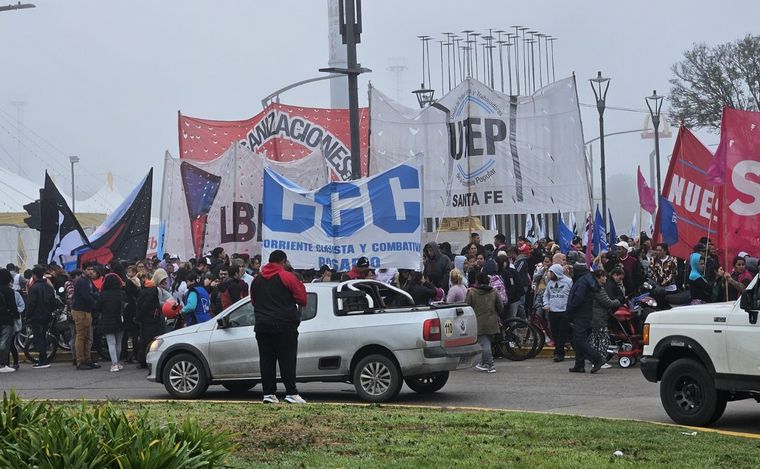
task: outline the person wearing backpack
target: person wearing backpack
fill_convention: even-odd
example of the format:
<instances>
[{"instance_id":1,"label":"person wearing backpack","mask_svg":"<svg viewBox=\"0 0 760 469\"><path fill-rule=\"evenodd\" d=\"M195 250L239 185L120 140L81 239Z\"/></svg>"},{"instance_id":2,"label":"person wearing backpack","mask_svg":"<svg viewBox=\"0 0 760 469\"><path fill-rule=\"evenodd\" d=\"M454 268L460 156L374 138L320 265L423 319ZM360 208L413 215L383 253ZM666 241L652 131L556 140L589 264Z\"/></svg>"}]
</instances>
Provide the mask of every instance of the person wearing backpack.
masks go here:
<instances>
[{"instance_id":1,"label":"person wearing backpack","mask_svg":"<svg viewBox=\"0 0 760 469\"><path fill-rule=\"evenodd\" d=\"M496 372L493 362L493 357L491 347L491 337L499 332L499 313L503 310L503 305L497 293L489 284L490 280L488 274L482 272L477 275L476 284L471 287L467 294L465 302L472 307L477 317L478 329L478 343L482 348L482 357L480 363L476 365L476 369L490 373Z\"/></svg>"},{"instance_id":2,"label":"person wearing backpack","mask_svg":"<svg viewBox=\"0 0 760 469\"><path fill-rule=\"evenodd\" d=\"M205 288L198 284L197 274L192 272L187 275L186 280L188 288L187 296L181 312L185 321L185 325L189 326L205 322L211 319L210 310L210 298L208 293Z\"/></svg>"},{"instance_id":3,"label":"person wearing backpack","mask_svg":"<svg viewBox=\"0 0 760 469\"><path fill-rule=\"evenodd\" d=\"M566 316L567 303L572 285L572 280L564 274L564 270L562 266L558 264L553 264L549 267L548 280L543 295L543 305L544 310L547 314L553 339L555 343L554 362L560 362L564 360L565 348L566 339L569 331L568 322Z\"/></svg>"}]
</instances>

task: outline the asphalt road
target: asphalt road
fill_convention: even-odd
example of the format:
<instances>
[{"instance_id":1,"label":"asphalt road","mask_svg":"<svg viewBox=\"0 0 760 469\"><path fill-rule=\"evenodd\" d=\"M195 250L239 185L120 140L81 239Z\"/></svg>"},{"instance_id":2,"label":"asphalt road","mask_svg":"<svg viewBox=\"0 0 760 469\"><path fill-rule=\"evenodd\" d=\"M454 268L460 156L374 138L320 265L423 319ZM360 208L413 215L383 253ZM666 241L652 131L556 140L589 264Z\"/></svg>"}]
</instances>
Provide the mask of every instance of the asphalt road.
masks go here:
<instances>
[{"instance_id":1,"label":"asphalt road","mask_svg":"<svg viewBox=\"0 0 760 469\"><path fill-rule=\"evenodd\" d=\"M572 362L554 363L549 359L536 359L519 362L497 360L497 373L489 374L472 369L453 372L447 384L440 392L430 395L418 395L405 386L396 402L400 404L479 407L550 412L591 416L626 418L671 423L660 404L657 384L647 382L638 369L621 369L616 365L597 374L574 374L567 371ZM0 390L14 389L24 398L56 399L167 399L168 395L162 385L145 380L146 372L128 364L120 373L111 373L107 367L90 371L76 371L70 362L57 362L47 369L36 370L24 364L18 372L0 375ZM760 404L747 400L728 404L726 412L716 426L721 429L760 434ZM361 402L356 395L352 385L340 383L299 383L299 393L309 402ZM220 386L211 386L206 395L206 399L227 399L259 401L261 394L258 387L245 394L233 395Z\"/></svg>"}]
</instances>

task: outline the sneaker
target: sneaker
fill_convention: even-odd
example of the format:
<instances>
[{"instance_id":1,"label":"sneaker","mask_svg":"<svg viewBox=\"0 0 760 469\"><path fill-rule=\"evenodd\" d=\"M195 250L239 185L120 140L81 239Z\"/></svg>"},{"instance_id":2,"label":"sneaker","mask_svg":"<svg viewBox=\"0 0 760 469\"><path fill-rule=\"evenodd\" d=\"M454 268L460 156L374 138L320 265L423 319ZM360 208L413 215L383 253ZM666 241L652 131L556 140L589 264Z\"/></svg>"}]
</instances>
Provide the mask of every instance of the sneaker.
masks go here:
<instances>
[{"instance_id":1,"label":"sneaker","mask_svg":"<svg viewBox=\"0 0 760 469\"><path fill-rule=\"evenodd\" d=\"M306 401L297 394L293 395L286 395L285 399L285 402L293 404L306 404Z\"/></svg>"},{"instance_id":2,"label":"sneaker","mask_svg":"<svg viewBox=\"0 0 760 469\"><path fill-rule=\"evenodd\" d=\"M83 363L78 365L77 366L77 370L92 370L96 368L89 363Z\"/></svg>"},{"instance_id":3,"label":"sneaker","mask_svg":"<svg viewBox=\"0 0 760 469\"><path fill-rule=\"evenodd\" d=\"M488 371L489 369L489 367L483 364L479 364L475 365L475 368L480 371Z\"/></svg>"},{"instance_id":4,"label":"sneaker","mask_svg":"<svg viewBox=\"0 0 760 469\"><path fill-rule=\"evenodd\" d=\"M90 362L89 365L94 369L96 369L101 368L101 364L100 366L97 362Z\"/></svg>"},{"instance_id":5,"label":"sneaker","mask_svg":"<svg viewBox=\"0 0 760 469\"><path fill-rule=\"evenodd\" d=\"M590 373L594 374L598 372L602 367L605 363L604 359L600 357L598 361L594 362L592 369L591 368Z\"/></svg>"},{"instance_id":6,"label":"sneaker","mask_svg":"<svg viewBox=\"0 0 760 469\"><path fill-rule=\"evenodd\" d=\"M39 369L48 368L51 366L50 363L38 363L40 362L36 363L32 366L35 369Z\"/></svg>"},{"instance_id":7,"label":"sneaker","mask_svg":"<svg viewBox=\"0 0 760 469\"><path fill-rule=\"evenodd\" d=\"M4 367L0 367L0 373L7 373L14 372L17 370L13 368L8 366L2 366Z\"/></svg>"},{"instance_id":8,"label":"sneaker","mask_svg":"<svg viewBox=\"0 0 760 469\"><path fill-rule=\"evenodd\" d=\"M112 365L110 368L110 372L119 372L121 368L117 365Z\"/></svg>"},{"instance_id":9,"label":"sneaker","mask_svg":"<svg viewBox=\"0 0 760 469\"><path fill-rule=\"evenodd\" d=\"M496 370L494 366L492 366L488 368L487 372L490 373L496 373Z\"/></svg>"},{"instance_id":10,"label":"sneaker","mask_svg":"<svg viewBox=\"0 0 760 469\"><path fill-rule=\"evenodd\" d=\"M117 366L119 370L122 370L123 369L123 365L119 363L118 362Z\"/></svg>"},{"instance_id":11,"label":"sneaker","mask_svg":"<svg viewBox=\"0 0 760 469\"><path fill-rule=\"evenodd\" d=\"M275 404L280 402L276 396L277 395L270 394L272 395L264 395L263 398L263 403L268 404Z\"/></svg>"},{"instance_id":12,"label":"sneaker","mask_svg":"<svg viewBox=\"0 0 760 469\"><path fill-rule=\"evenodd\" d=\"M585 368L579 368L573 367L569 369L569 372L576 373L585 373Z\"/></svg>"},{"instance_id":13,"label":"sneaker","mask_svg":"<svg viewBox=\"0 0 760 469\"><path fill-rule=\"evenodd\" d=\"M565 357L563 356L558 355L554 355L553 360L553 362L560 362L564 361Z\"/></svg>"},{"instance_id":14,"label":"sneaker","mask_svg":"<svg viewBox=\"0 0 760 469\"><path fill-rule=\"evenodd\" d=\"M608 363L604 363L601 367L601 369L606 369L613 368L611 367L613 366Z\"/></svg>"}]
</instances>

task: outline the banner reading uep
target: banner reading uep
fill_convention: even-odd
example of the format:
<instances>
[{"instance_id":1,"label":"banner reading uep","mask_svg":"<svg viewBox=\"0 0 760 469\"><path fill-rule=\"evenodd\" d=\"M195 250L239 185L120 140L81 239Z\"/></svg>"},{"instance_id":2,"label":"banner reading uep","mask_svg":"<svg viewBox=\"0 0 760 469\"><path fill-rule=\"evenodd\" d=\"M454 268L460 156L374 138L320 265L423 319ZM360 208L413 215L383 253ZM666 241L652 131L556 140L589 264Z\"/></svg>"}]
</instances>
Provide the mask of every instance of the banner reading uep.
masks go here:
<instances>
[{"instance_id":1,"label":"banner reading uep","mask_svg":"<svg viewBox=\"0 0 760 469\"><path fill-rule=\"evenodd\" d=\"M294 268L308 269L328 265L339 271L349 271L359 257L368 257L371 267L420 268L421 243L421 197L420 172L415 166L401 164L373 177L350 182L333 182L313 191L306 190L270 169L265 169L262 221L262 255L265 260L273 250L284 250Z\"/></svg>"}]
</instances>

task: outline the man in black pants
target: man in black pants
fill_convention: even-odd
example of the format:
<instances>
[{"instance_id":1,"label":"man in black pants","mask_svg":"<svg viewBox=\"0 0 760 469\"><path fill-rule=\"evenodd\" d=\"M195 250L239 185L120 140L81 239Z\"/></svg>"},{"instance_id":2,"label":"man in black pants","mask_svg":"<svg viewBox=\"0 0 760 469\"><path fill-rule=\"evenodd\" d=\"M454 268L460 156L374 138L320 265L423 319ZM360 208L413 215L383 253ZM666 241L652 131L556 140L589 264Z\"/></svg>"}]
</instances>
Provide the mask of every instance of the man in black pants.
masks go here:
<instances>
[{"instance_id":1,"label":"man in black pants","mask_svg":"<svg viewBox=\"0 0 760 469\"><path fill-rule=\"evenodd\" d=\"M594 295L606 280L606 272L602 269L590 273L586 273L573 284L568 299L566 312L569 321L572 325L573 330L572 337L572 342L575 353L575 365L568 371L579 373L585 373L585 360L590 360L593 365L590 373L597 373L605 362L604 357L588 343L588 338L592 320Z\"/></svg>"},{"instance_id":2,"label":"man in black pants","mask_svg":"<svg viewBox=\"0 0 760 469\"><path fill-rule=\"evenodd\" d=\"M264 403L275 403L279 402L275 394L277 386L276 381L276 365L279 364L281 378L286 389L285 401L289 403L306 403L298 394L296 386L296 371L298 336L298 327L300 323L300 313L297 305L305 306L307 301L306 291L304 286L293 273L286 270L288 266L286 253L278 249L270 253L269 262L262 268L260 273L251 284L250 296L255 312L255 333L258 346Z\"/></svg>"}]
</instances>

